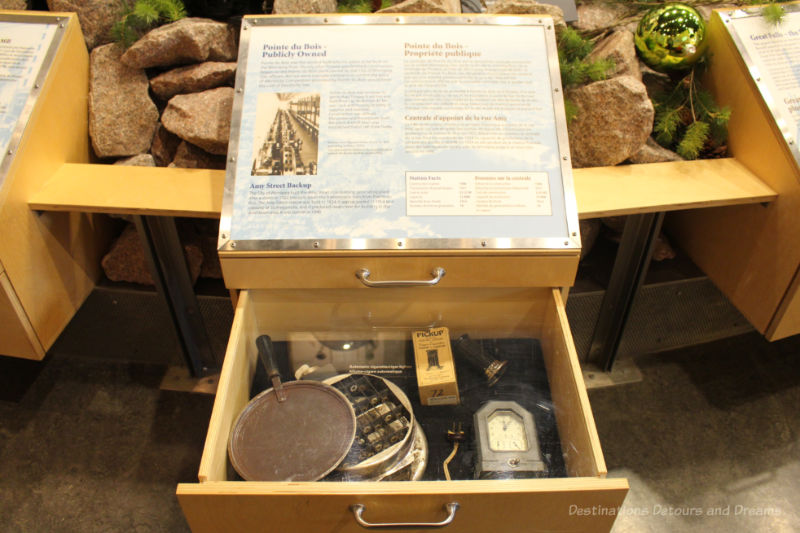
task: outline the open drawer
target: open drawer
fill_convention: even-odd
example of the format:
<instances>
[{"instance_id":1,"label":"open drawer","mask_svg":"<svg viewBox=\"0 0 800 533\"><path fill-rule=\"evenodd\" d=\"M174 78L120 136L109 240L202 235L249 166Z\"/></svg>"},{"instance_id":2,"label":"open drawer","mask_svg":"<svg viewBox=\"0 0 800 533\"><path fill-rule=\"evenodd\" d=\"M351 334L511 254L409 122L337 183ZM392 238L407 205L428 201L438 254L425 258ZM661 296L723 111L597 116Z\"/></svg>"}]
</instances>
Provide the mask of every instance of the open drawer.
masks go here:
<instances>
[{"instance_id":1,"label":"open drawer","mask_svg":"<svg viewBox=\"0 0 800 533\"><path fill-rule=\"evenodd\" d=\"M551 288L450 289L402 288L387 290L243 290L237 308L200 467L199 483L178 485L177 495L189 524L194 532L213 531L361 531L352 506L363 505L363 520L413 532L452 517L447 529L460 532L609 531L627 492L626 479L605 479L606 469L559 290ZM249 400L257 368L256 337L267 332L276 343L290 341L297 331L323 332L398 339L410 338L410 331L434 326L447 326L452 336L467 330L472 338L508 339L523 338L535 340L546 378L558 443L560 471L555 477L529 479L477 480L468 474L454 481L254 482L240 481L228 460L228 441L234 422ZM426 430L429 443L444 441L444 435ZM431 459L427 468L432 473L443 466ZM510 368L502 380L515 378ZM460 386L463 372L457 360Z\"/></svg>"}]
</instances>

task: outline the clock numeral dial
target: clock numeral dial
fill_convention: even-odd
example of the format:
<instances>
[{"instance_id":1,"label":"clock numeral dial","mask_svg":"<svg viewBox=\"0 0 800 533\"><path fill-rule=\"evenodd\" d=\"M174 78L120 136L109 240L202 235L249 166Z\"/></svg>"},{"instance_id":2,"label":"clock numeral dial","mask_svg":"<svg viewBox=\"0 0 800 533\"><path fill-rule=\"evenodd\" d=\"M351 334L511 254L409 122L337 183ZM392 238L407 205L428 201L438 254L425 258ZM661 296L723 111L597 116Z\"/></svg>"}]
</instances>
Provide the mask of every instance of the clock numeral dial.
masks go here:
<instances>
[{"instance_id":1,"label":"clock numeral dial","mask_svg":"<svg viewBox=\"0 0 800 533\"><path fill-rule=\"evenodd\" d=\"M487 421L488 439L489 447L494 451L524 451L528 449L528 444L523 419L516 413L507 409L498 409L489 415Z\"/></svg>"}]
</instances>

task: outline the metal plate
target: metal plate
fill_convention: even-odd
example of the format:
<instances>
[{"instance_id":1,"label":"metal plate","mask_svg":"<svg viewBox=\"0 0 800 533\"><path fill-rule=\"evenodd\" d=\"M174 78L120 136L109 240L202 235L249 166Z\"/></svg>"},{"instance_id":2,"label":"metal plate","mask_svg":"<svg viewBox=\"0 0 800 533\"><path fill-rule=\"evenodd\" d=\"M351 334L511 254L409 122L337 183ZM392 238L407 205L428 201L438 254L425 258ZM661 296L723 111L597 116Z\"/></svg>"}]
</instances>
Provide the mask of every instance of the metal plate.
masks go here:
<instances>
[{"instance_id":1,"label":"metal plate","mask_svg":"<svg viewBox=\"0 0 800 533\"><path fill-rule=\"evenodd\" d=\"M404 15L328 15L295 17L249 16L243 20L238 62L226 177L218 247L221 252L262 252L296 250L355 250L527 249L575 251L580 248L580 241L567 135L554 30L550 18L535 16L424 16ZM376 25L391 26L431 26L431 35L436 34L436 26L485 26L530 27L543 32L546 57L542 58L549 78L550 93L547 113L552 112L555 130L554 152L559 162L550 179L558 182L551 186L553 214L563 218L563 228L539 234L527 223L515 226L515 232L521 227L530 228L528 233L516 235L498 235L492 224L484 223L485 235L426 237L422 235L380 237L388 233L379 229L364 238L327 237L323 235L273 238L262 230L260 222L248 223L247 227L259 228L257 236L245 232L240 238L233 222L244 218L242 212L235 216L234 203L237 176L249 163L247 140L239 140L243 133L244 102L250 93L246 83L248 58L253 32L270 27L291 26L296 27L351 26L347 34L351 38L358 35L359 27ZM526 216L525 220L533 220L536 216ZM250 74L258 79L259 71Z\"/></svg>"},{"instance_id":2,"label":"metal plate","mask_svg":"<svg viewBox=\"0 0 800 533\"><path fill-rule=\"evenodd\" d=\"M286 402L279 402L272 388L261 393L252 399L239 416L231 433L228 448L230 461L235 470L247 481L314 481L330 473L344 458L350 449L355 435L356 423L354 411L348 400L336 389L318 382L295 381L282 384L288 396Z\"/></svg>"}]
</instances>

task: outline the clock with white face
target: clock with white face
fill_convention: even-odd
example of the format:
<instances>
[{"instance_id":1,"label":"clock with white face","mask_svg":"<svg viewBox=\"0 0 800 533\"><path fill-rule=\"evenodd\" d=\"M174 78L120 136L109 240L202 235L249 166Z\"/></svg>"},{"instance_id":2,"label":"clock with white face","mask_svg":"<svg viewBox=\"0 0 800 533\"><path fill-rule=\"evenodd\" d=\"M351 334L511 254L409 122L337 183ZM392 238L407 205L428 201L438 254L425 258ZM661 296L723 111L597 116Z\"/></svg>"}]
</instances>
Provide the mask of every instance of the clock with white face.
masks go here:
<instances>
[{"instance_id":1,"label":"clock with white face","mask_svg":"<svg viewBox=\"0 0 800 533\"><path fill-rule=\"evenodd\" d=\"M522 416L513 410L507 409L497 409L490 414L487 419L487 429L489 448L494 451L500 452L525 451L528 449L528 443L526 435L524 422Z\"/></svg>"},{"instance_id":2,"label":"clock with white face","mask_svg":"<svg viewBox=\"0 0 800 533\"><path fill-rule=\"evenodd\" d=\"M477 454L476 478L514 478L537 477L546 470L539 448L535 424L532 414L515 402L494 400L486 403L475 413L474 420Z\"/></svg>"}]
</instances>

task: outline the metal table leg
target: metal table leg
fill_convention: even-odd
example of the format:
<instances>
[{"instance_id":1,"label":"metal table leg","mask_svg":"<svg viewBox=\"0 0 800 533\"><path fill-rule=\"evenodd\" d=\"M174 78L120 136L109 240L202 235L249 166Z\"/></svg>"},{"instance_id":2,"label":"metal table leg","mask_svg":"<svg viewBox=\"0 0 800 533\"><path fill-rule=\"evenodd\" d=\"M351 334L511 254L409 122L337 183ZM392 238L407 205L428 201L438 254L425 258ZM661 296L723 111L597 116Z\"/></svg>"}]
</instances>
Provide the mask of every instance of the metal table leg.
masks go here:
<instances>
[{"instance_id":1,"label":"metal table leg","mask_svg":"<svg viewBox=\"0 0 800 533\"><path fill-rule=\"evenodd\" d=\"M166 302L178 336L180 346L192 376L200 377L215 373L219 365L211 348L210 341L203 321L173 217L147 216L135 216L134 221L142 242L156 287Z\"/></svg>"},{"instance_id":2,"label":"metal table leg","mask_svg":"<svg viewBox=\"0 0 800 533\"><path fill-rule=\"evenodd\" d=\"M605 372L611 371L635 296L647 272L656 239L660 231L664 217L664 212L632 215L627 217L608 287L603 298L588 354L587 361Z\"/></svg>"}]
</instances>

